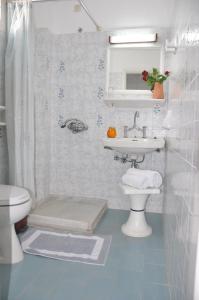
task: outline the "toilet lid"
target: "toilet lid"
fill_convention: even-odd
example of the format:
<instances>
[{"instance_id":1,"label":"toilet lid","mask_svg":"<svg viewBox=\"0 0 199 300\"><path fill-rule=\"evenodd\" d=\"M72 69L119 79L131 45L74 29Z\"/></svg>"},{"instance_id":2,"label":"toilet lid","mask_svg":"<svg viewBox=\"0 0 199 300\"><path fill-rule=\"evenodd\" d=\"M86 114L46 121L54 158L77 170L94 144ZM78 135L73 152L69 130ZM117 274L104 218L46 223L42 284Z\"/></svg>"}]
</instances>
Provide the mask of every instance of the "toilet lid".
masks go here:
<instances>
[{"instance_id":1,"label":"toilet lid","mask_svg":"<svg viewBox=\"0 0 199 300\"><path fill-rule=\"evenodd\" d=\"M9 205L9 206L21 204L25 202L30 199L30 196L27 190L24 189L19 187L8 185L0 185L0 206L2 206Z\"/></svg>"}]
</instances>

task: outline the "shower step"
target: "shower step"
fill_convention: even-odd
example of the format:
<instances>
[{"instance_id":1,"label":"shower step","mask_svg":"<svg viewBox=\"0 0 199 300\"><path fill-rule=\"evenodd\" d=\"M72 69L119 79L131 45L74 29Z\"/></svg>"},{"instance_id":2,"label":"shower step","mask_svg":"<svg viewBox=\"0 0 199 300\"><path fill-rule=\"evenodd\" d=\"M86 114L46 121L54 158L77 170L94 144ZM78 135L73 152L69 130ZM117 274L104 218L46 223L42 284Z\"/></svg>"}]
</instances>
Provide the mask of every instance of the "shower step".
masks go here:
<instances>
[{"instance_id":1,"label":"shower step","mask_svg":"<svg viewBox=\"0 0 199 300\"><path fill-rule=\"evenodd\" d=\"M96 226L107 209L107 201L100 199L92 198L56 196L53 195L48 197L45 202L44 202L31 212L28 218L28 225L30 226L47 228L48 229L56 229L67 232L69 231L71 232L84 233L88 234L93 233Z\"/></svg>"}]
</instances>

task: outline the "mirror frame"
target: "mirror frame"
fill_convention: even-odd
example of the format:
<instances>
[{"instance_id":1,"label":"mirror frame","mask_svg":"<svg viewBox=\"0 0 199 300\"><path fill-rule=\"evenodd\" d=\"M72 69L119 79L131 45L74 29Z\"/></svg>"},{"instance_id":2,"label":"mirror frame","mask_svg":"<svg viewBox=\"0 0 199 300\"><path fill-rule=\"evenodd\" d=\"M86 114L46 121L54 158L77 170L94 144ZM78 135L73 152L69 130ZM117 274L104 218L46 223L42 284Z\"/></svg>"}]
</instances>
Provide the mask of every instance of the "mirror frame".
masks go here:
<instances>
[{"instance_id":1,"label":"mirror frame","mask_svg":"<svg viewBox=\"0 0 199 300\"><path fill-rule=\"evenodd\" d=\"M128 45L130 44L118 45L110 45L110 43L107 47L107 64L106 85L106 97L109 99L114 98L121 99L128 98L126 99L135 98L151 98L153 93L149 90L125 90L127 89L121 90L122 89L114 90L109 91L110 61L110 55L111 49L116 48L160 48L160 65L159 69L162 74L165 70L165 46L159 43L155 44L149 43L151 44L144 44L140 45L140 44L135 45L137 44Z\"/></svg>"}]
</instances>

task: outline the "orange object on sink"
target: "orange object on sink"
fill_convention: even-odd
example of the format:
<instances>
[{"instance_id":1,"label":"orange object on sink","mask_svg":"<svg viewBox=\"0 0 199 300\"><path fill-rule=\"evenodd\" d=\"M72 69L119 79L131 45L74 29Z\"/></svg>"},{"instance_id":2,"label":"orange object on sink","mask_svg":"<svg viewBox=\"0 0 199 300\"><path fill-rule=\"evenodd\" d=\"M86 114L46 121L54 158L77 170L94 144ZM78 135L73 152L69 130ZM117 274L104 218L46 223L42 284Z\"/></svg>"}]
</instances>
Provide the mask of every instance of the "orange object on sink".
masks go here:
<instances>
[{"instance_id":1,"label":"orange object on sink","mask_svg":"<svg viewBox=\"0 0 199 300\"><path fill-rule=\"evenodd\" d=\"M117 135L116 128L112 127L109 127L108 131L107 132L107 137L111 138L115 138Z\"/></svg>"}]
</instances>

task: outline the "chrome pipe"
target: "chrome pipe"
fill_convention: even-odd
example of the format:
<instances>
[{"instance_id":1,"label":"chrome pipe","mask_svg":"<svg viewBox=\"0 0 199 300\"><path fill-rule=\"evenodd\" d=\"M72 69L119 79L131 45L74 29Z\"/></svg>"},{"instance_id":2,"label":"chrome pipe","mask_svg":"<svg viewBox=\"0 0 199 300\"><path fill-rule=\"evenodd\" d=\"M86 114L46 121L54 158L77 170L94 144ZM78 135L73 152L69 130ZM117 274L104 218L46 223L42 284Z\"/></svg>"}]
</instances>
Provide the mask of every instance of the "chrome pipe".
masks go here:
<instances>
[{"instance_id":1,"label":"chrome pipe","mask_svg":"<svg viewBox=\"0 0 199 300\"><path fill-rule=\"evenodd\" d=\"M102 29L99 25L95 20L91 14L87 7L83 1L84 0L76 0L78 1L80 5L83 9L92 22L96 28L97 31L102 31ZM61 2L66 1L70 1L68 0L32 0L33 3L37 3L50 2L63 1ZM20 0L8 0L8 2L13 2L20 3Z\"/></svg>"},{"instance_id":2,"label":"chrome pipe","mask_svg":"<svg viewBox=\"0 0 199 300\"><path fill-rule=\"evenodd\" d=\"M97 31L101 31L102 29L95 20L92 16L84 2L82 0L78 0L79 3L84 10L85 12L88 16L95 26Z\"/></svg>"}]
</instances>

